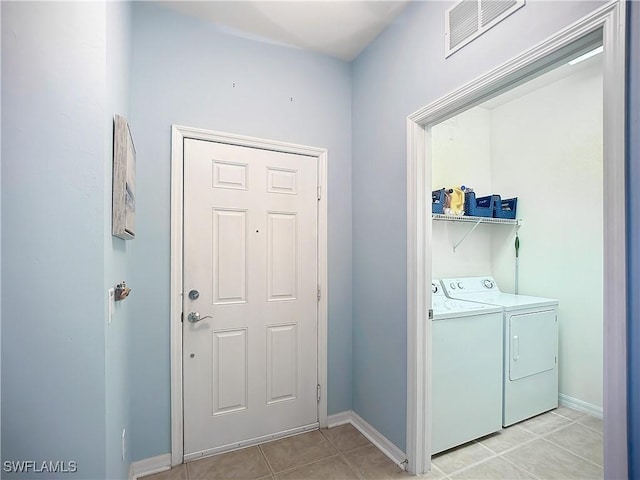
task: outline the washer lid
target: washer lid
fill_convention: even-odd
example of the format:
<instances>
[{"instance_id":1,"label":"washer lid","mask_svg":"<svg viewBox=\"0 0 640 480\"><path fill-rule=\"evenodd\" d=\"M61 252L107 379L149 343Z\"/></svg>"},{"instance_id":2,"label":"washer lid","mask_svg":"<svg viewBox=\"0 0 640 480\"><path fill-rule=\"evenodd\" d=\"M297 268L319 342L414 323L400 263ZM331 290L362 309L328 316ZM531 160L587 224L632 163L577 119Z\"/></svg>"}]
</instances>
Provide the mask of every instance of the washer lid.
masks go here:
<instances>
[{"instance_id":1,"label":"washer lid","mask_svg":"<svg viewBox=\"0 0 640 480\"><path fill-rule=\"evenodd\" d=\"M466 316L493 313L497 313L502 311L502 307L479 303L471 302L443 297L439 297L433 296L432 305L435 320L441 319Z\"/></svg>"},{"instance_id":2,"label":"washer lid","mask_svg":"<svg viewBox=\"0 0 640 480\"><path fill-rule=\"evenodd\" d=\"M508 310L513 310L535 307L558 306L558 300L549 298L528 296L526 295L518 295L507 293L503 293L496 290L484 293L459 293L451 295L454 298L469 301L501 306Z\"/></svg>"}]
</instances>

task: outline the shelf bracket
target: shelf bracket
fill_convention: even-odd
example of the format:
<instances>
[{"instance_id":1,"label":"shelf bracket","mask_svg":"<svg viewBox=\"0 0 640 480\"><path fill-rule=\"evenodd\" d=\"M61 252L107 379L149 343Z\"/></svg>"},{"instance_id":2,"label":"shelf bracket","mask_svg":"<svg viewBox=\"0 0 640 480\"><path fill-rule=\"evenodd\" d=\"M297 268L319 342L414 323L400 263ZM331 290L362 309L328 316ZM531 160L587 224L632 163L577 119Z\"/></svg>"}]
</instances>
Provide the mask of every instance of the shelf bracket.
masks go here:
<instances>
[{"instance_id":1,"label":"shelf bracket","mask_svg":"<svg viewBox=\"0 0 640 480\"><path fill-rule=\"evenodd\" d=\"M467 233L453 246L453 252L455 253L458 246L476 229L481 222L482 224L482 219L479 219Z\"/></svg>"},{"instance_id":2,"label":"shelf bracket","mask_svg":"<svg viewBox=\"0 0 640 480\"><path fill-rule=\"evenodd\" d=\"M461 216L449 216L441 214L432 214L432 220L460 223L472 223L474 224L469 230L453 247L453 252L455 253L457 249L468 236L477 228L480 223L493 224L510 225L515 226L517 232L522 224L522 219L506 219L487 217Z\"/></svg>"}]
</instances>

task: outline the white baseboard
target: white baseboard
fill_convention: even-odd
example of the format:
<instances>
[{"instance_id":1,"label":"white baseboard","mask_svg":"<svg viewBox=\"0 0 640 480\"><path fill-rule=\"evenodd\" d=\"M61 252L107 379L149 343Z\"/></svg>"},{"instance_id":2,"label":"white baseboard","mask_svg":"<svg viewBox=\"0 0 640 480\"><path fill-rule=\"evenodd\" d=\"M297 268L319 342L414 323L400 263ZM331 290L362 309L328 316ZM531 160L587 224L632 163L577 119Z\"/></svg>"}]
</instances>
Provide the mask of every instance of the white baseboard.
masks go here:
<instances>
[{"instance_id":1,"label":"white baseboard","mask_svg":"<svg viewBox=\"0 0 640 480\"><path fill-rule=\"evenodd\" d=\"M583 412L602 419L603 417L603 408L561 393L559 395L559 404L568 408Z\"/></svg>"},{"instance_id":2,"label":"white baseboard","mask_svg":"<svg viewBox=\"0 0 640 480\"><path fill-rule=\"evenodd\" d=\"M129 480L136 480L141 477L157 473L171 469L171 454L164 454L158 456L149 458L134 462L130 465Z\"/></svg>"},{"instance_id":3,"label":"white baseboard","mask_svg":"<svg viewBox=\"0 0 640 480\"><path fill-rule=\"evenodd\" d=\"M356 413L351 410L328 416L328 426L330 428L349 423L353 425L358 430L374 445L400 468L405 469L406 463L406 454L403 452L394 444Z\"/></svg>"},{"instance_id":4,"label":"white baseboard","mask_svg":"<svg viewBox=\"0 0 640 480\"><path fill-rule=\"evenodd\" d=\"M339 426L345 424L352 423L352 413L354 413L350 410L327 416L327 424L328 428Z\"/></svg>"}]
</instances>

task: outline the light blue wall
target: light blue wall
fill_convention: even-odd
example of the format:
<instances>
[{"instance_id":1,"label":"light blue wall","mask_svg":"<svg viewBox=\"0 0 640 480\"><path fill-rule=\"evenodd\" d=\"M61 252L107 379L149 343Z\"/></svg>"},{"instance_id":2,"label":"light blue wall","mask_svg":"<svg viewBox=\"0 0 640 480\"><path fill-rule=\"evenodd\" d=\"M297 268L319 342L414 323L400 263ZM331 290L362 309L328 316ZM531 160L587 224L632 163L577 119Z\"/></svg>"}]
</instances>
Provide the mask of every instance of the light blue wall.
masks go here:
<instances>
[{"instance_id":1,"label":"light blue wall","mask_svg":"<svg viewBox=\"0 0 640 480\"><path fill-rule=\"evenodd\" d=\"M80 469L76 478L121 478L127 463L170 451L169 324L170 125L174 123L329 148L329 414L352 408L401 448L405 448L406 334L406 163L405 116L522 51L597 7L599 2L533 2L448 60L443 60L443 15L447 2L415 3L351 65L310 53L240 38L148 3L135 3L132 18L127 4L2 2L2 163L1 167L2 291L2 459L75 459ZM138 156L138 237L131 243L110 237L110 122L114 112L130 116ZM105 328L106 289L124 279L134 288L131 298L117 306L113 324ZM638 388L630 381L631 456L638 459ZM640 346L637 333L637 308L632 299L631 360ZM632 222L640 200L632 195L630 203L630 245L637 244L637 226ZM127 428L130 454L124 463L119 459L121 428ZM131 105L128 85L130 28L134 28ZM630 178L637 173L637 143L631 139ZM638 261L631 255L630 293L638 276ZM632 30L637 40L639 27L637 7ZM637 123L638 95L630 97ZM351 160L353 131L353 192Z\"/></svg>"},{"instance_id":2,"label":"light blue wall","mask_svg":"<svg viewBox=\"0 0 640 480\"><path fill-rule=\"evenodd\" d=\"M448 59L444 59L444 13L450 2L413 2L394 23L377 38L353 64L353 183L353 405L355 411L401 449L405 448L406 438L406 116L522 52L598 7L601 2L532 2Z\"/></svg>"},{"instance_id":3,"label":"light blue wall","mask_svg":"<svg viewBox=\"0 0 640 480\"><path fill-rule=\"evenodd\" d=\"M111 235L113 143L113 116L117 113L128 118L130 113L131 49L131 27L132 15L130 2L106 2L106 71L107 105L104 122L105 142L104 201L105 283L103 289L105 293L123 280L130 281L131 245L132 241L127 241ZM130 415L129 370L131 318L129 312L130 299L115 303L111 325L105 322L105 379L106 413L105 417L106 433L106 479L127 478L131 455L130 437L132 433ZM126 450L124 462L122 458L122 432L124 428L126 432ZM108 306L105 302L105 316L108 316Z\"/></svg>"},{"instance_id":4,"label":"light blue wall","mask_svg":"<svg viewBox=\"0 0 640 480\"><path fill-rule=\"evenodd\" d=\"M130 317L132 328L131 383L134 461L170 452L170 326L169 322L170 240L170 130L172 123L327 148L329 152L328 230L329 240L329 375L328 394L329 414L351 409L351 115L351 81L349 65L320 55L233 36L203 22L146 2L136 2L133 13L132 128L137 151L137 236L132 245Z\"/></svg>"},{"instance_id":5,"label":"light blue wall","mask_svg":"<svg viewBox=\"0 0 640 480\"><path fill-rule=\"evenodd\" d=\"M640 2L627 2L628 20L627 64L628 72L627 96L628 100L627 133L628 162L627 179L628 205L627 217L628 225L628 295L629 306L628 354L629 362L628 380L629 398L629 479L640 479L640 380L640 310L640 252L638 247L640 243L640 190L639 186L640 172L640 110Z\"/></svg>"},{"instance_id":6,"label":"light blue wall","mask_svg":"<svg viewBox=\"0 0 640 480\"><path fill-rule=\"evenodd\" d=\"M57 476L66 478L101 479L105 474L105 388L104 289L105 147L105 3L70 2L66 3L2 2L2 305L2 460L76 460L78 473Z\"/></svg>"}]
</instances>

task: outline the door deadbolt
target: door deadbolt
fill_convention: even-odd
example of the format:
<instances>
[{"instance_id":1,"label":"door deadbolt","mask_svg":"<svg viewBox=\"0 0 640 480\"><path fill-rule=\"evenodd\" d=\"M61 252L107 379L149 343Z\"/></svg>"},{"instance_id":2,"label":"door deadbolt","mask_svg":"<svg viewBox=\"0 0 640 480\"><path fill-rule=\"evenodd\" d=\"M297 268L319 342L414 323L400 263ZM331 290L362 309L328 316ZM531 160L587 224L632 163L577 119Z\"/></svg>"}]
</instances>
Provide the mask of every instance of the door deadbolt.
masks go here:
<instances>
[{"instance_id":1,"label":"door deadbolt","mask_svg":"<svg viewBox=\"0 0 640 480\"><path fill-rule=\"evenodd\" d=\"M198 290L192 289L188 294L188 295L191 300L195 300L199 298L200 295Z\"/></svg>"}]
</instances>

